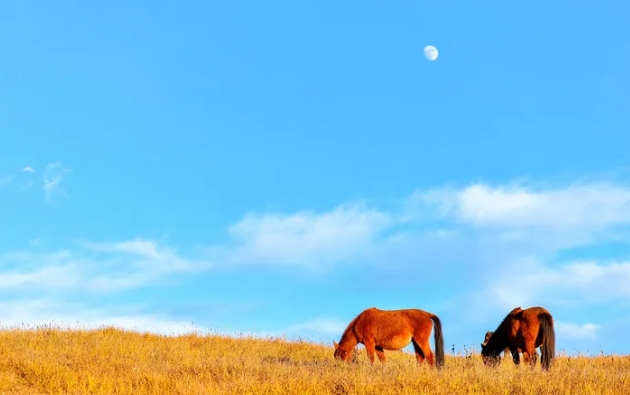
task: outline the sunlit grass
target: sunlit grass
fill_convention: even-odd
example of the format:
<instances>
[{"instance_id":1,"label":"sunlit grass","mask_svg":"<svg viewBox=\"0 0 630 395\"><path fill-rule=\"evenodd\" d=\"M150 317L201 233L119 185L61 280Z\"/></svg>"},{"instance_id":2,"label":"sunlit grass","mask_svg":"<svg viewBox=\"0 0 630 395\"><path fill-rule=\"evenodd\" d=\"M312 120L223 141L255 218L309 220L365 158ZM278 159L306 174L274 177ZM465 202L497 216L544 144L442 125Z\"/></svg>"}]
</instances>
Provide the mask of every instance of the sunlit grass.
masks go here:
<instances>
[{"instance_id":1,"label":"sunlit grass","mask_svg":"<svg viewBox=\"0 0 630 395\"><path fill-rule=\"evenodd\" d=\"M388 363L370 366L362 349L356 352L356 363L345 364L332 360L333 347L280 339L233 338L216 336L189 335L178 337L168 337L109 329L95 330L65 330L46 327L31 330L17 329L0 331L0 393L12 394L320 394L585 394L601 395L630 393L630 358L621 356L575 357L559 356L550 372L542 372L539 365L533 370L524 366L516 367L507 359L496 369L484 368L479 355L459 356L447 355L445 367L441 372L427 366L417 366L413 355L405 352L386 352Z\"/></svg>"}]
</instances>

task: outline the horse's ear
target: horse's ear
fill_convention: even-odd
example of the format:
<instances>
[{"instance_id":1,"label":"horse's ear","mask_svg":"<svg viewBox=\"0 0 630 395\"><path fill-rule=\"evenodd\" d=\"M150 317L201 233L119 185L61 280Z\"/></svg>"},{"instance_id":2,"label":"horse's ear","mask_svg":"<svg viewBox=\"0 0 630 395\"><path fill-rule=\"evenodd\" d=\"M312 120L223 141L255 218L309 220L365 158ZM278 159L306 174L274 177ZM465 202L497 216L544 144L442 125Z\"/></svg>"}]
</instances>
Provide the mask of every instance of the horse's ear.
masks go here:
<instances>
[{"instance_id":1,"label":"horse's ear","mask_svg":"<svg viewBox=\"0 0 630 395\"><path fill-rule=\"evenodd\" d=\"M338 343L335 341L333 341L333 344L336 350L338 347Z\"/></svg>"}]
</instances>

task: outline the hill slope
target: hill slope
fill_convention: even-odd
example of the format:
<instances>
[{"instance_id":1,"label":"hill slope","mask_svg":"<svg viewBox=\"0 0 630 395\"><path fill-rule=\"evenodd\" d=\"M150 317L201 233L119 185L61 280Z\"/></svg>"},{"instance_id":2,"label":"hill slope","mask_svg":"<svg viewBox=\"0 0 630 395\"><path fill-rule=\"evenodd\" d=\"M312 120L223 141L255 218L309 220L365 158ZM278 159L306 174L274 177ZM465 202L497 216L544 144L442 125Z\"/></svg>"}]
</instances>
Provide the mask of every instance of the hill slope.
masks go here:
<instances>
[{"instance_id":1,"label":"hill slope","mask_svg":"<svg viewBox=\"0 0 630 395\"><path fill-rule=\"evenodd\" d=\"M538 365L535 370L515 366L508 360L496 369L485 368L479 356L447 356L445 369L439 372L426 366L417 367L413 354L387 351L388 364L368 365L363 349L357 353L357 363L346 365L332 360L333 348L302 342L290 342L280 339L256 339L190 335L178 337L168 337L109 329L89 331L40 328L36 330L0 330L0 394L43 394L58 393L81 394L317 394L523 394L615 394L630 393L630 357L558 357L550 373L543 373Z\"/></svg>"}]
</instances>

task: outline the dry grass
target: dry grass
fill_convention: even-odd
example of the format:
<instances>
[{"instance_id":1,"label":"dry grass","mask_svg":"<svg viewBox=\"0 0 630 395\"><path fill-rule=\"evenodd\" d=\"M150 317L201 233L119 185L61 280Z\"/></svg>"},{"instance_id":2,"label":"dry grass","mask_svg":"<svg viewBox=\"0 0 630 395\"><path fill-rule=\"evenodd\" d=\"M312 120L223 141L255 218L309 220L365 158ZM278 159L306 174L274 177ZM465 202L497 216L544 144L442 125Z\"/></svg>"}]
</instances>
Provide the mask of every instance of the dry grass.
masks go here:
<instances>
[{"instance_id":1,"label":"dry grass","mask_svg":"<svg viewBox=\"0 0 630 395\"><path fill-rule=\"evenodd\" d=\"M539 365L533 370L504 361L497 369L484 368L478 354L468 358L461 356L447 356L446 367L440 372L425 366L416 366L413 354L388 351L388 364L368 365L363 349L358 352L358 363L347 365L332 360L333 348L302 342L290 342L280 339L241 339L193 335L178 337L166 337L107 329L92 331L40 328L36 330L8 330L0 332L0 393L11 394L180 394L447 394L552 394L597 395L630 393L630 357L558 357L550 373L542 372Z\"/></svg>"}]
</instances>

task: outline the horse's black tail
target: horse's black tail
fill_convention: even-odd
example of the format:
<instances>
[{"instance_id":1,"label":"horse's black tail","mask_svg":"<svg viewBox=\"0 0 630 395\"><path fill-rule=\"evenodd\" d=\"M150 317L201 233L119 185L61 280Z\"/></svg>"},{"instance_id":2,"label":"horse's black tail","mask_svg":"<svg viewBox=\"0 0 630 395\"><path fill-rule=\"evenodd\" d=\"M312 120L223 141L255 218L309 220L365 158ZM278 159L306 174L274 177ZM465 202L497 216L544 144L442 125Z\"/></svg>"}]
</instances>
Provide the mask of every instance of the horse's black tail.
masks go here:
<instances>
[{"instance_id":1,"label":"horse's black tail","mask_svg":"<svg viewBox=\"0 0 630 395\"><path fill-rule=\"evenodd\" d=\"M434 324L434 333L435 351L435 355L436 367L439 368L443 367L445 363L444 344L441 321L437 315L431 315L431 319Z\"/></svg>"},{"instance_id":2,"label":"horse's black tail","mask_svg":"<svg viewBox=\"0 0 630 395\"><path fill-rule=\"evenodd\" d=\"M554 327L553 320L552 316L548 313L542 313L540 316L540 330L542 334L541 357L541 364L544 370L549 370L552 362L555 357L555 332Z\"/></svg>"}]
</instances>

